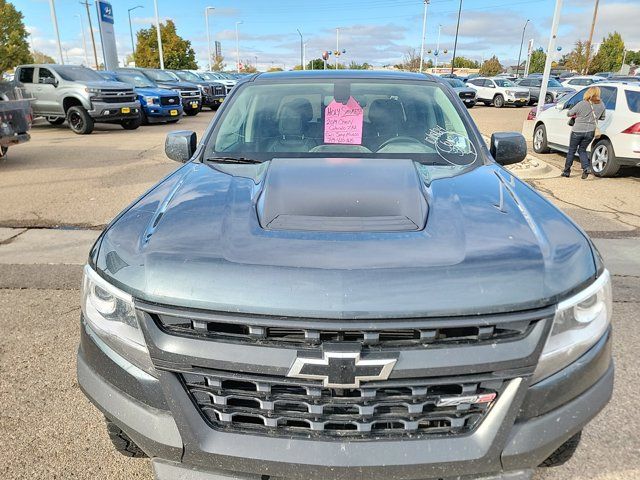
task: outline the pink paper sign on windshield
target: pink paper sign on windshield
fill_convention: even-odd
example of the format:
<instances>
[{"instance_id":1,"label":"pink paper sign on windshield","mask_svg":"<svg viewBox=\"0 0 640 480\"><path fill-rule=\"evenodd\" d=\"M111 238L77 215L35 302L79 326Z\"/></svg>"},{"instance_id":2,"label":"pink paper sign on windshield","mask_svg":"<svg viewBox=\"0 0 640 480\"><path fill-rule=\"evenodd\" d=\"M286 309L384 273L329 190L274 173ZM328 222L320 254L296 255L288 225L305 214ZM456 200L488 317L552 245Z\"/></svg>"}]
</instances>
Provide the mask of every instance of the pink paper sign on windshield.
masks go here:
<instances>
[{"instance_id":1,"label":"pink paper sign on windshield","mask_svg":"<svg viewBox=\"0 0 640 480\"><path fill-rule=\"evenodd\" d=\"M326 107L325 112L324 139L324 143L329 144L347 144L358 145L362 143L363 118L363 110L354 98L350 97L346 105L334 100Z\"/></svg>"}]
</instances>

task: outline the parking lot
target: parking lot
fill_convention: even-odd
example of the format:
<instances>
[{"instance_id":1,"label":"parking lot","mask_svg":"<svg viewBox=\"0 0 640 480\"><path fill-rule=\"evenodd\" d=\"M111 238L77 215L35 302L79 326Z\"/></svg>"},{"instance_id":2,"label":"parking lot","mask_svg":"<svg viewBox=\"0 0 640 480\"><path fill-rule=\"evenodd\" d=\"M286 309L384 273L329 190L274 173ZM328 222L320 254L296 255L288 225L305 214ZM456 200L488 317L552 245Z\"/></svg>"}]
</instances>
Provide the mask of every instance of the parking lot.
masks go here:
<instances>
[{"instance_id":1,"label":"parking lot","mask_svg":"<svg viewBox=\"0 0 640 480\"><path fill-rule=\"evenodd\" d=\"M2 478L151 479L149 461L127 459L114 452L106 434L101 416L80 391L75 378L75 353L78 337L80 271L92 239L122 208L179 165L163 156L164 135L174 129L190 129L201 135L215 113L207 110L194 117L184 117L178 125L151 125L132 132L117 126L98 125L93 135L77 136L63 126L57 128L39 120L33 127L31 142L11 149L8 158L0 164L0 322L3 334L0 340L0 359L3 375L0 384L0 431L3 447L0 451L0 472ZM637 326L640 297L640 169L627 169L615 178L559 178L562 155L550 154L539 157L549 166L526 180L592 235L614 275L614 353L617 371L614 399L607 409L584 431L583 442L575 457L563 467L539 472L535 479L640 479L640 418L634 414L640 381L640 364L637 353L640 336ZM478 106L469 111L484 135L501 130L520 130L529 108L497 108ZM526 177L526 171L513 170Z\"/></svg>"}]
</instances>

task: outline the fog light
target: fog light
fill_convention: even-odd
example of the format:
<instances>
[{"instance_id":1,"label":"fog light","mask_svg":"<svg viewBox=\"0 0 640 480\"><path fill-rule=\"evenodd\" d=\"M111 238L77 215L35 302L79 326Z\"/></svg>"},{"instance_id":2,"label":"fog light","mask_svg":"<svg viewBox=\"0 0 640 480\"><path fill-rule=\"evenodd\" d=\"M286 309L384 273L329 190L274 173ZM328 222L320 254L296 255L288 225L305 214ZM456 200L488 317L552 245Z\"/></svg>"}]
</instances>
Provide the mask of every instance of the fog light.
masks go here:
<instances>
[{"instance_id":1,"label":"fog light","mask_svg":"<svg viewBox=\"0 0 640 480\"><path fill-rule=\"evenodd\" d=\"M109 110L105 110L103 113L103 115L109 115L110 113L110 111Z\"/></svg>"}]
</instances>

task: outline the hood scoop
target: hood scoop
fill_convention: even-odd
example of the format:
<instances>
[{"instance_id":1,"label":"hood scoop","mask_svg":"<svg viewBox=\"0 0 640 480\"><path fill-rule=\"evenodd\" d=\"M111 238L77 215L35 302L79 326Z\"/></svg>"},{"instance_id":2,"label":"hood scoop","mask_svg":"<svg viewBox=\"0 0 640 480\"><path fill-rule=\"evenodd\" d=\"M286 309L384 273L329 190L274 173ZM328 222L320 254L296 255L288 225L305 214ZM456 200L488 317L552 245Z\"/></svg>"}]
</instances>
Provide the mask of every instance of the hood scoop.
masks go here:
<instances>
[{"instance_id":1,"label":"hood scoop","mask_svg":"<svg viewBox=\"0 0 640 480\"><path fill-rule=\"evenodd\" d=\"M263 229L270 230L336 232L390 232L423 230L426 222L428 206L424 193L424 185L413 162L408 159L356 159L348 158L290 159L271 160L258 203L258 218Z\"/></svg>"}]
</instances>

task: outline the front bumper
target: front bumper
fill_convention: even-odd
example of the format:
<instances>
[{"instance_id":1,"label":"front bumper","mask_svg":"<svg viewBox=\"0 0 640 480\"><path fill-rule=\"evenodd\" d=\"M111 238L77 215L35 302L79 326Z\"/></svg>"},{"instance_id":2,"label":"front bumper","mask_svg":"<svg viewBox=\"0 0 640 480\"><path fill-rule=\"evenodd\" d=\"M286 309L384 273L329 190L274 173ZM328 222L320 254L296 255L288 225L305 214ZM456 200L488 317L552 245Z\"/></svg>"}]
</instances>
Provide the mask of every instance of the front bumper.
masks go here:
<instances>
[{"instance_id":1,"label":"front bumper","mask_svg":"<svg viewBox=\"0 0 640 480\"><path fill-rule=\"evenodd\" d=\"M177 119L181 117L183 113L182 105L171 106L151 105L152 106L147 105L143 107L143 108L148 121L151 123L156 122L160 122Z\"/></svg>"},{"instance_id":2,"label":"front bumper","mask_svg":"<svg viewBox=\"0 0 640 480\"><path fill-rule=\"evenodd\" d=\"M187 98L183 97L182 100L182 106L185 112L195 111L201 109L203 105L202 98L200 97Z\"/></svg>"},{"instance_id":3,"label":"front bumper","mask_svg":"<svg viewBox=\"0 0 640 480\"><path fill-rule=\"evenodd\" d=\"M92 109L87 111L95 122L112 122L122 120L126 120L139 116L141 107L139 101L133 102L115 103L92 102Z\"/></svg>"},{"instance_id":4,"label":"front bumper","mask_svg":"<svg viewBox=\"0 0 640 480\"><path fill-rule=\"evenodd\" d=\"M210 94L212 95L207 95L203 96L202 102L203 106L210 107L216 107L220 105L224 100L225 99L225 95L218 95Z\"/></svg>"},{"instance_id":5,"label":"front bumper","mask_svg":"<svg viewBox=\"0 0 640 480\"><path fill-rule=\"evenodd\" d=\"M187 478L194 479L256 479L260 474L285 479L411 479L440 478L527 479L540 463L564 442L584 427L609 401L613 387L610 332L606 333L593 348L572 365L535 385L529 386L528 375L512 379L480 426L469 435L406 440L388 439L373 441L322 441L224 432L211 429L195 408L178 377L169 372L158 371L157 379L139 370L107 347L83 323L78 360L78 381L83 391L104 414L117 424L144 450L153 458L153 465L158 479Z\"/></svg>"},{"instance_id":6,"label":"front bumper","mask_svg":"<svg viewBox=\"0 0 640 480\"><path fill-rule=\"evenodd\" d=\"M503 98L505 98L505 103L510 104L515 104L526 105L529 103L530 97L516 97L511 95L507 95Z\"/></svg>"}]
</instances>

